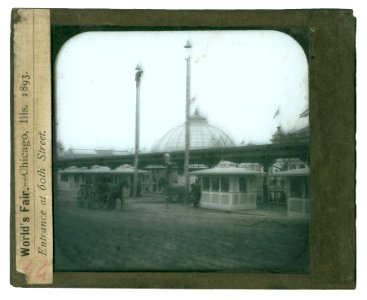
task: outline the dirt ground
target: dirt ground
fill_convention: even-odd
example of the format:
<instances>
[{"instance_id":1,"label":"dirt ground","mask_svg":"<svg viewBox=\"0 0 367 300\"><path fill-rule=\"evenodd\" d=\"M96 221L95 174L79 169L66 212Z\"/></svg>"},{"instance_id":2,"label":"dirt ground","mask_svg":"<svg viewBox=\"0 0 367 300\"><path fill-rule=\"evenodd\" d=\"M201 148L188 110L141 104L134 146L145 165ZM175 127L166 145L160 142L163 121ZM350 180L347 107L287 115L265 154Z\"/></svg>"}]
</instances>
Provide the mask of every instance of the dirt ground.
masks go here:
<instances>
[{"instance_id":1,"label":"dirt ground","mask_svg":"<svg viewBox=\"0 0 367 300\"><path fill-rule=\"evenodd\" d=\"M162 196L146 196L136 200L126 199L122 211L79 208L76 203L75 195L60 193L56 198L54 211L55 245L55 271L230 271L234 272L261 271L287 273L301 273L308 272L309 258L308 221L287 218L283 212L266 213L266 211L238 212L226 212L196 208L178 203L170 203L166 208Z\"/></svg>"}]
</instances>

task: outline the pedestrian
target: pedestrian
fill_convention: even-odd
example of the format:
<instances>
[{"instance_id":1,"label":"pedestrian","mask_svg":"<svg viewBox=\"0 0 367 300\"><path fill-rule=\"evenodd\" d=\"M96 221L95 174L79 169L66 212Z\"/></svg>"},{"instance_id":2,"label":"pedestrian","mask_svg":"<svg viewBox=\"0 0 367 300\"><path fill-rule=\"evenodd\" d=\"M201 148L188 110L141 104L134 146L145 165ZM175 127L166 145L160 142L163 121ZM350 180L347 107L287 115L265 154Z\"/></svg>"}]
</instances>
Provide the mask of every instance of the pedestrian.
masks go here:
<instances>
[{"instance_id":1,"label":"pedestrian","mask_svg":"<svg viewBox=\"0 0 367 300\"><path fill-rule=\"evenodd\" d=\"M191 189L192 196L193 200L193 205L196 209L198 206L200 201L201 195L201 187L198 179L196 178L195 182L192 184Z\"/></svg>"},{"instance_id":2,"label":"pedestrian","mask_svg":"<svg viewBox=\"0 0 367 300\"><path fill-rule=\"evenodd\" d=\"M110 198L110 205L111 209L120 210L122 210L123 206L124 183L123 182L119 182L121 183L115 184L112 188Z\"/></svg>"}]
</instances>

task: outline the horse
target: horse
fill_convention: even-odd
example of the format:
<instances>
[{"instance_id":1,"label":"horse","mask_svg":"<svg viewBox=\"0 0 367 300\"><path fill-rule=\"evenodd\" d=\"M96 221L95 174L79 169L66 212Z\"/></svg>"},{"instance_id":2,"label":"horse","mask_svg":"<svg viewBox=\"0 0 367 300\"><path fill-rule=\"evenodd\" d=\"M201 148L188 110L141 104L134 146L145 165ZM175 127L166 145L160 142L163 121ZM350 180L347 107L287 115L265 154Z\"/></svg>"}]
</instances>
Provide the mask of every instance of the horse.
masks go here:
<instances>
[{"instance_id":1,"label":"horse","mask_svg":"<svg viewBox=\"0 0 367 300\"><path fill-rule=\"evenodd\" d=\"M113 184L110 189L107 200L107 208L110 209L115 209L116 207L117 198L118 200L119 198L121 202L120 207L121 210L123 205L124 191L124 187L127 187L128 185L126 181L123 181L117 184Z\"/></svg>"},{"instance_id":2,"label":"horse","mask_svg":"<svg viewBox=\"0 0 367 300\"><path fill-rule=\"evenodd\" d=\"M186 193L186 189L185 185L179 184L168 184L165 188L165 193L168 198L168 200L171 202L176 202L174 201L182 202L184 199L185 201Z\"/></svg>"}]
</instances>

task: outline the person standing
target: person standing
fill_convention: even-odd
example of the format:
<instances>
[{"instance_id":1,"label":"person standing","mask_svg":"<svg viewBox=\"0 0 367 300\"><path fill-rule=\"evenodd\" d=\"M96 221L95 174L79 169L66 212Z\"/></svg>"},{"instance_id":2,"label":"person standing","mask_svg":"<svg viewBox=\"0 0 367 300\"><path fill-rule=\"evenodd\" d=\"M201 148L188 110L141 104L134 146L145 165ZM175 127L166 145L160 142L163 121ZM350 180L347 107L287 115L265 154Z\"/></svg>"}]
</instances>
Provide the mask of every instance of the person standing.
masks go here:
<instances>
[{"instance_id":1,"label":"person standing","mask_svg":"<svg viewBox=\"0 0 367 300\"><path fill-rule=\"evenodd\" d=\"M198 179L196 179L194 183L192 185L191 189L193 200L193 205L196 209L199 205L199 204L201 196L201 187Z\"/></svg>"},{"instance_id":2,"label":"person standing","mask_svg":"<svg viewBox=\"0 0 367 300\"><path fill-rule=\"evenodd\" d=\"M123 206L124 190L124 184L125 183L121 182L113 186L111 193L111 208L117 210L122 210Z\"/></svg>"}]
</instances>

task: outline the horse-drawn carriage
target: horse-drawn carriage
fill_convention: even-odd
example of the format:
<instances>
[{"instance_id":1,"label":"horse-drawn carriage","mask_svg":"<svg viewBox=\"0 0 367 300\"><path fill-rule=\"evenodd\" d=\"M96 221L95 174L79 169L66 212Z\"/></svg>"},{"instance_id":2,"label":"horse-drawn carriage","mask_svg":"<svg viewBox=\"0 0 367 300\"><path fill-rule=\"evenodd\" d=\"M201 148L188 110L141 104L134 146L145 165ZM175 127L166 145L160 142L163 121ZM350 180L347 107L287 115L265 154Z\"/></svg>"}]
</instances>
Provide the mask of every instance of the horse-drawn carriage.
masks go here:
<instances>
[{"instance_id":1,"label":"horse-drawn carriage","mask_svg":"<svg viewBox=\"0 0 367 300\"><path fill-rule=\"evenodd\" d=\"M186 186L181 184L171 184L167 186L166 187L166 192L165 190L166 196L168 201L173 202L184 202L188 204L193 203L195 208L196 207L197 207L200 200L201 190L200 184L197 182L191 185L191 189L188 191L186 190ZM186 194L189 193L189 195Z\"/></svg>"},{"instance_id":2,"label":"horse-drawn carriage","mask_svg":"<svg viewBox=\"0 0 367 300\"><path fill-rule=\"evenodd\" d=\"M84 207L102 209L102 208L115 209L116 199L120 199L122 204L123 198L123 189L126 184L123 182L117 184L113 184L104 182L95 182L97 183L81 184L80 186L77 197L79 207Z\"/></svg>"},{"instance_id":3,"label":"horse-drawn carriage","mask_svg":"<svg viewBox=\"0 0 367 300\"><path fill-rule=\"evenodd\" d=\"M181 202L185 201L186 197L186 190L185 185L177 184L170 184L165 186L165 192L164 192L166 196L170 202Z\"/></svg>"}]
</instances>

